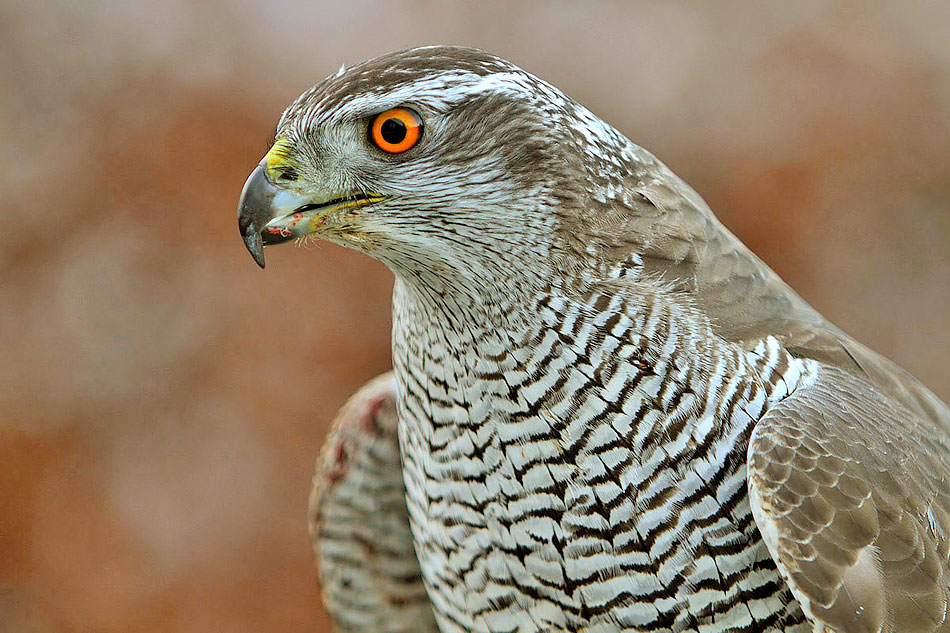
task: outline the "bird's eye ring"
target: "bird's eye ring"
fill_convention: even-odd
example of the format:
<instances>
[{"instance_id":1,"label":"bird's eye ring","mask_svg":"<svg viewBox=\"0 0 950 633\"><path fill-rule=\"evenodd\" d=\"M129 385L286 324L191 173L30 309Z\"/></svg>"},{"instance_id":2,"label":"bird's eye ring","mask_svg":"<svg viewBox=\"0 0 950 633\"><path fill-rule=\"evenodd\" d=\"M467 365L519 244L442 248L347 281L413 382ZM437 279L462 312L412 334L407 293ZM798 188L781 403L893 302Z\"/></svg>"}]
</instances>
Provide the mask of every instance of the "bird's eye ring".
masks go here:
<instances>
[{"instance_id":1,"label":"bird's eye ring","mask_svg":"<svg viewBox=\"0 0 950 633\"><path fill-rule=\"evenodd\" d=\"M378 148L388 153L402 153L414 147L419 141L422 131L422 121L418 114L409 108L398 107L378 114L372 120L369 130L370 139Z\"/></svg>"}]
</instances>

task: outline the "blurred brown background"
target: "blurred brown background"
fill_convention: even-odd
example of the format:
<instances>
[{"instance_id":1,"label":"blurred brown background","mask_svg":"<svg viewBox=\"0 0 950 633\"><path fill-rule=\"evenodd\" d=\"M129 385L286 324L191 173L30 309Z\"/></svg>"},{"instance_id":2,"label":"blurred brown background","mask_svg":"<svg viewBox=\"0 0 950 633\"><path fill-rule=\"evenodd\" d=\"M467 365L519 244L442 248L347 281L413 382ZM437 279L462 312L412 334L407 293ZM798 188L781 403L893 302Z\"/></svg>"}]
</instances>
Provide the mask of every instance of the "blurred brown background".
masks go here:
<instances>
[{"instance_id":1,"label":"blurred brown background","mask_svg":"<svg viewBox=\"0 0 950 633\"><path fill-rule=\"evenodd\" d=\"M472 44L500 54L556 84L659 156L704 195L722 219L810 301L850 333L907 367L945 399L950 397L950 2L714 2L497 3L250 1L129 3L119 0L19 2L0 2L0 267L0 628L4 631L323 631L328 625L319 603L304 522L312 464L332 413L361 382L388 367L390 273L368 258L334 247L270 249L265 273L245 253L236 226L236 203L243 181L266 150L281 109L298 93L337 68L390 50L431 43Z\"/></svg>"}]
</instances>

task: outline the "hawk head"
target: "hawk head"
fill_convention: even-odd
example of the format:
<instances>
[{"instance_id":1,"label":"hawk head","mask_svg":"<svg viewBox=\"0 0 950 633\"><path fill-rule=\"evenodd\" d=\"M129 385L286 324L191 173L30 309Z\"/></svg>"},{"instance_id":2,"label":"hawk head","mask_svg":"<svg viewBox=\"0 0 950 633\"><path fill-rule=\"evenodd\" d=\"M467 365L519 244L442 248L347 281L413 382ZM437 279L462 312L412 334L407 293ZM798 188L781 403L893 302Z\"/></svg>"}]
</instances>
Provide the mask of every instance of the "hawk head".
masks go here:
<instances>
[{"instance_id":1,"label":"hawk head","mask_svg":"<svg viewBox=\"0 0 950 633\"><path fill-rule=\"evenodd\" d=\"M615 240L605 208L653 158L554 87L506 61L478 50L458 47L426 47L389 54L337 72L301 95L281 116L272 148L247 180L239 205L239 225L246 245L259 266L264 266L263 246L312 235L368 253L402 275L422 278L464 276L477 281L509 275L513 269L542 278L550 272L555 252L570 252L570 244L584 234L582 250L591 251L598 243L590 234L601 234L606 241Z\"/></svg>"}]
</instances>

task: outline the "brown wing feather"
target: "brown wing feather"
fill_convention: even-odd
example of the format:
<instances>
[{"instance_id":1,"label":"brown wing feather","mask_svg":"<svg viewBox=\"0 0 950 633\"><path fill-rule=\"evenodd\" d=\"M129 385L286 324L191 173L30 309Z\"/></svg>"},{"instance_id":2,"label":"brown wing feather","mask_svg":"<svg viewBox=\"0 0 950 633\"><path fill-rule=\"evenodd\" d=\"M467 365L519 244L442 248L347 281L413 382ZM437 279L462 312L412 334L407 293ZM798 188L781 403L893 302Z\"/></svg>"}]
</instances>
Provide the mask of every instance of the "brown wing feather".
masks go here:
<instances>
[{"instance_id":1,"label":"brown wing feather","mask_svg":"<svg viewBox=\"0 0 950 633\"><path fill-rule=\"evenodd\" d=\"M931 392L902 368L859 343L830 323L794 292L789 286L724 228L720 228L706 243L703 258L706 263L696 270L697 293L711 319L718 334L727 340L746 341L751 345L768 335L776 337L793 356L817 360L827 366L836 367L867 380L880 391L920 416L934 421L950 434L950 409Z\"/></svg>"},{"instance_id":2,"label":"brown wing feather","mask_svg":"<svg viewBox=\"0 0 950 633\"><path fill-rule=\"evenodd\" d=\"M766 543L783 576L813 622L839 632L950 633L950 433L885 396L870 383L840 369L823 367L814 380L771 409L756 426L748 450L749 489L754 516Z\"/></svg>"},{"instance_id":3,"label":"brown wing feather","mask_svg":"<svg viewBox=\"0 0 950 633\"><path fill-rule=\"evenodd\" d=\"M569 224L571 236L580 251L594 247L609 261L625 260L634 255L642 259L645 274L655 276L685 292L708 317L716 335L752 349L765 336L775 336L794 357L813 359L865 379L886 395L920 416L934 421L950 434L950 408L902 368L858 343L826 320L721 224L700 196L656 158L644 150L639 150L639 163L631 166L640 170L623 182L624 195L601 204L592 203L588 213L597 216L597 223Z\"/></svg>"},{"instance_id":4,"label":"brown wing feather","mask_svg":"<svg viewBox=\"0 0 950 633\"><path fill-rule=\"evenodd\" d=\"M438 633L412 542L396 433L395 385L390 372L367 383L339 411L319 457L310 500L309 529L316 555L325 604L339 633Z\"/></svg>"}]
</instances>

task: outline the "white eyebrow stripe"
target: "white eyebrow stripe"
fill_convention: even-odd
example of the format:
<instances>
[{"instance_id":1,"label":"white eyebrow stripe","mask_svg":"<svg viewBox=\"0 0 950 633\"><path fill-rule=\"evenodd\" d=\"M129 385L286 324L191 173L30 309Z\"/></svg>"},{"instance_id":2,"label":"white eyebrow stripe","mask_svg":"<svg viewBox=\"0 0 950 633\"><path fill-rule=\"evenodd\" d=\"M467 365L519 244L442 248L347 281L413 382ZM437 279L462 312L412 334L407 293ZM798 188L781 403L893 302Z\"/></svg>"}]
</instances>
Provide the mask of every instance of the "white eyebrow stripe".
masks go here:
<instances>
[{"instance_id":1,"label":"white eyebrow stripe","mask_svg":"<svg viewBox=\"0 0 950 633\"><path fill-rule=\"evenodd\" d=\"M472 73L446 72L428 78L407 83L387 91L374 91L353 97L342 103L336 115L342 117L360 115L373 110L384 110L411 101L429 105L437 109L443 109L438 106L450 106L477 95L492 93L518 97L528 97L534 94L533 84L528 77L519 72L501 72L482 76ZM311 110L320 110L320 103Z\"/></svg>"}]
</instances>

